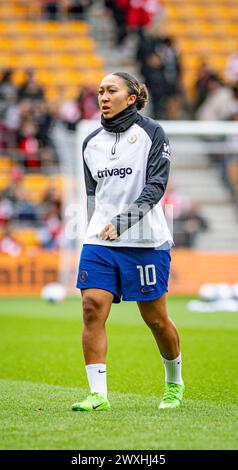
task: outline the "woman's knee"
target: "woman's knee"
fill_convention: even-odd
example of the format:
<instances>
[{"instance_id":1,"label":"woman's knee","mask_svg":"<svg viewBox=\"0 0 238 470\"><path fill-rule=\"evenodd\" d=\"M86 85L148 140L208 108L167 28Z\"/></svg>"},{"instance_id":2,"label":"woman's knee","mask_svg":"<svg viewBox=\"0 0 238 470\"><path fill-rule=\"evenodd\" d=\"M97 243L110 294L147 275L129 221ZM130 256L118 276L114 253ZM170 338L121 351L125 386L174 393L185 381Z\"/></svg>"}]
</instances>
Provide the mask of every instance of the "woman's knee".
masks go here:
<instances>
[{"instance_id":1,"label":"woman's knee","mask_svg":"<svg viewBox=\"0 0 238 470\"><path fill-rule=\"evenodd\" d=\"M146 323L149 328L153 331L160 332L162 332L168 327L169 323L169 319L165 317L160 317L156 318L150 318L146 320Z\"/></svg>"},{"instance_id":2,"label":"woman's knee","mask_svg":"<svg viewBox=\"0 0 238 470\"><path fill-rule=\"evenodd\" d=\"M82 298L84 324L90 324L101 321L104 321L104 313L105 307L101 299L96 296L95 294L84 292L83 299Z\"/></svg>"}]
</instances>

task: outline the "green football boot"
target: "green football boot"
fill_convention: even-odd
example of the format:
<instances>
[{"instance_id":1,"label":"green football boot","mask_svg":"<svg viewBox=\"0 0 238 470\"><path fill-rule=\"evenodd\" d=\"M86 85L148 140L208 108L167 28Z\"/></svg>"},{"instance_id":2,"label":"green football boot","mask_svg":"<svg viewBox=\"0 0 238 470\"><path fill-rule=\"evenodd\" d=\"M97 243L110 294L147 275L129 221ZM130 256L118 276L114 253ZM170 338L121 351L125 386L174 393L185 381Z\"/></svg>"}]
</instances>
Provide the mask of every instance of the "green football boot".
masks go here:
<instances>
[{"instance_id":1,"label":"green football boot","mask_svg":"<svg viewBox=\"0 0 238 470\"><path fill-rule=\"evenodd\" d=\"M72 405L72 410L77 411L106 411L111 409L110 404L108 400L100 395L99 393L95 392L89 395L85 400L81 402L77 402Z\"/></svg>"},{"instance_id":2,"label":"green football boot","mask_svg":"<svg viewBox=\"0 0 238 470\"><path fill-rule=\"evenodd\" d=\"M159 410L172 409L176 409L180 407L181 405L183 393L185 389L184 383L183 385L172 383L166 383L165 386L165 391L162 399L159 405Z\"/></svg>"}]
</instances>

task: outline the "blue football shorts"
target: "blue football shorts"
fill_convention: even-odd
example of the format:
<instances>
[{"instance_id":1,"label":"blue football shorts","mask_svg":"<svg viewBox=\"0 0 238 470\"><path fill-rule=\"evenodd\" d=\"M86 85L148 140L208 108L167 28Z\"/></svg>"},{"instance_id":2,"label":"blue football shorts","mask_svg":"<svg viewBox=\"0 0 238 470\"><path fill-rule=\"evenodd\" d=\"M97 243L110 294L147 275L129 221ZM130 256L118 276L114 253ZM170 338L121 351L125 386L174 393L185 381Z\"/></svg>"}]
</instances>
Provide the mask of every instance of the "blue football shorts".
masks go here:
<instances>
[{"instance_id":1,"label":"blue football shorts","mask_svg":"<svg viewBox=\"0 0 238 470\"><path fill-rule=\"evenodd\" d=\"M117 247L111 247L99 245L87 244L83 245L80 259L77 283L77 287L81 290L91 288L103 289L114 294L113 303L119 303L121 299L125 301L150 301L161 297L168 289L168 282L170 267L170 250L168 242L163 249L145 248Z\"/></svg>"}]
</instances>

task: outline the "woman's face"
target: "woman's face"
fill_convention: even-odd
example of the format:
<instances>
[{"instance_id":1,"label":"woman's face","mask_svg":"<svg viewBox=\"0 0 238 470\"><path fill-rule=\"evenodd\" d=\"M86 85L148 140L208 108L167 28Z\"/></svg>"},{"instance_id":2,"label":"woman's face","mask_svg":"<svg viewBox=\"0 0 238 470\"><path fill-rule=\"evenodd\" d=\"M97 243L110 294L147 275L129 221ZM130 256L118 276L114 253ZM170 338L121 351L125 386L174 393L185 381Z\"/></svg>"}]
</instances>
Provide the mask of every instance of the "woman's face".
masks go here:
<instances>
[{"instance_id":1,"label":"woman's face","mask_svg":"<svg viewBox=\"0 0 238 470\"><path fill-rule=\"evenodd\" d=\"M136 102L136 95L132 95L128 96L128 90L126 82L121 77L111 74L104 77L99 87L98 100L99 106L102 113L105 119L112 118L130 105Z\"/></svg>"}]
</instances>

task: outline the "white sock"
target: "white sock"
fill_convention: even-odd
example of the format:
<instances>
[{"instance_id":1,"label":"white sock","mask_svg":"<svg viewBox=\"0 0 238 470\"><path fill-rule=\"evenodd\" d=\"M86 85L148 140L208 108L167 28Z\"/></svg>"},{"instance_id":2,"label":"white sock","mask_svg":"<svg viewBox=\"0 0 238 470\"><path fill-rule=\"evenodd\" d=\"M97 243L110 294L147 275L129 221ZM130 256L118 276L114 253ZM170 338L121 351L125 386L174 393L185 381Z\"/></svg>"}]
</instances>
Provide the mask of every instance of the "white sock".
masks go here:
<instances>
[{"instance_id":1,"label":"white sock","mask_svg":"<svg viewBox=\"0 0 238 470\"><path fill-rule=\"evenodd\" d=\"M181 352L178 357L172 360L168 360L162 357L165 369L165 380L168 384L169 383L183 384L183 381L181 373L182 365L182 361Z\"/></svg>"},{"instance_id":2,"label":"white sock","mask_svg":"<svg viewBox=\"0 0 238 470\"><path fill-rule=\"evenodd\" d=\"M99 363L101 364L94 364L86 365L86 371L89 385L91 393L96 392L103 396L105 398L107 398L107 387L106 366L107 365Z\"/></svg>"}]
</instances>

